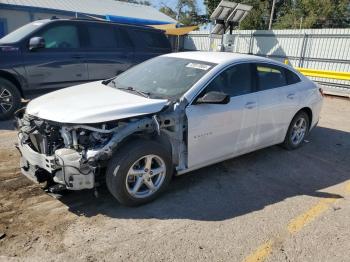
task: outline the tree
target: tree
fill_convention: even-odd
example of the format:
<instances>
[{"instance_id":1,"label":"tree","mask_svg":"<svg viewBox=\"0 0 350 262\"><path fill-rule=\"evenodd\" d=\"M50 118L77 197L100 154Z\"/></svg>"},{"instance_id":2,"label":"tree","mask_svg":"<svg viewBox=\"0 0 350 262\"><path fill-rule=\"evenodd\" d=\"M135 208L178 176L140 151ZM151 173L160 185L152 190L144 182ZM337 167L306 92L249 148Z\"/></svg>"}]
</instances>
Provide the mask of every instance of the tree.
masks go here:
<instances>
[{"instance_id":1,"label":"tree","mask_svg":"<svg viewBox=\"0 0 350 262\"><path fill-rule=\"evenodd\" d=\"M293 7L286 11L284 15L278 18L276 23L275 28L339 28L350 27L350 4L349 0L324 0L320 1L312 0L296 0Z\"/></svg>"},{"instance_id":2,"label":"tree","mask_svg":"<svg viewBox=\"0 0 350 262\"><path fill-rule=\"evenodd\" d=\"M276 29L307 28L330 28L338 27L342 28L346 27L350 27L350 0L277 0L273 20L273 28ZM272 0L263 0L259 1L255 0L228 0L254 6L250 13L242 22L239 29L267 29L269 17L271 12ZM221 0L205 0L205 4L209 15L213 12Z\"/></svg>"},{"instance_id":3,"label":"tree","mask_svg":"<svg viewBox=\"0 0 350 262\"><path fill-rule=\"evenodd\" d=\"M198 14L197 9L196 0L178 0L177 3L176 8L172 9L171 7L167 6L164 3L163 5L160 9L160 11L169 16L175 19L179 22L185 25L195 25L199 23L198 18Z\"/></svg>"}]
</instances>

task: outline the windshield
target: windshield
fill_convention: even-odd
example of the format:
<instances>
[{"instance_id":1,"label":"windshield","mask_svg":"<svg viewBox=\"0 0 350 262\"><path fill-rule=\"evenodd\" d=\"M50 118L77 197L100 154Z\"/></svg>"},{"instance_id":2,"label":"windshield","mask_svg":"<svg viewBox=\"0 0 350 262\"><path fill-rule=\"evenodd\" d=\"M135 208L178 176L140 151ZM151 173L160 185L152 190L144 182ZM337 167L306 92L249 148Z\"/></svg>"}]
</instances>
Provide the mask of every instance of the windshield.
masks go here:
<instances>
[{"instance_id":1,"label":"windshield","mask_svg":"<svg viewBox=\"0 0 350 262\"><path fill-rule=\"evenodd\" d=\"M110 85L117 88L133 90L149 95L152 98L162 98L174 100L179 98L188 90L200 79L213 68L216 64L206 62L187 59L172 57L164 57L162 56L149 60L134 67L128 70L111 81Z\"/></svg>"},{"instance_id":2,"label":"windshield","mask_svg":"<svg viewBox=\"0 0 350 262\"><path fill-rule=\"evenodd\" d=\"M12 32L0 39L0 43L14 43L19 41L35 30L37 29L45 23L44 21L37 21L30 23L23 26Z\"/></svg>"}]
</instances>

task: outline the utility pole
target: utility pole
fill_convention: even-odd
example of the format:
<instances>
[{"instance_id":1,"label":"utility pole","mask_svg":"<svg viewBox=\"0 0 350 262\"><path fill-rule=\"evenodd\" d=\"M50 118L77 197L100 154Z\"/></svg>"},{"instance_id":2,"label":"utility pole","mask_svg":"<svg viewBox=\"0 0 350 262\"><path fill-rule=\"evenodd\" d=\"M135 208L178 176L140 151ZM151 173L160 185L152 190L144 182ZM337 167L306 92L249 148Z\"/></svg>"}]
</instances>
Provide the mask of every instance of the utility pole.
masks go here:
<instances>
[{"instance_id":1,"label":"utility pole","mask_svg":"<svg viewBox=\"0 0 350 262\"><path fill-rule=\"evenodd\" d=\"M272 28L272 22L274 14L275 4L276 0L273 0L271 12L269 24L269 26L268 30L271 30Z\"/></svg>"},{"instance_id":2,"label":"utility pole","mask_svg":"<svg viewBox=\"0 0 350 262\"><path fill-rule=\"evenodd\" d=\"M301 31L303 22L303 17L301 17L300 20L300 28L299 28Z\"/></svg>"}]
</instances>

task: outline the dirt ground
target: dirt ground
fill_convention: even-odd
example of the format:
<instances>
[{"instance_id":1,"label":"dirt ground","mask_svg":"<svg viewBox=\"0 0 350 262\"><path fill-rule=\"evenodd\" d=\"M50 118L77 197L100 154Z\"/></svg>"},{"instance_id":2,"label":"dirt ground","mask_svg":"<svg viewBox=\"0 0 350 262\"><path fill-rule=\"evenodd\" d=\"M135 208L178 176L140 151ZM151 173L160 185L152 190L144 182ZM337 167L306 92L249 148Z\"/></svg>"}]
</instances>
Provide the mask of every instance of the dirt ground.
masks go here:
<instances>
[{"instance_id":1,"label":"dirt ground","mask_svg":"<svg viewBox=\"0 0 350 262\"><path fill-rule=\"evenodd\" d=\"M9 122L0 124L0 261L199 261L350 261L350 100L326 98L319 125L311 134L302 148L294 151L286 151L278 146L271 147L208 167L174 179L170 187L161 198L150 204L136 208L121 207L103 187L97 199L91 191L67 192L58 199L46 194L42 189L20 174L18 167L18 155L13 145L17 137Z\"/></svg>"}]
</instances>

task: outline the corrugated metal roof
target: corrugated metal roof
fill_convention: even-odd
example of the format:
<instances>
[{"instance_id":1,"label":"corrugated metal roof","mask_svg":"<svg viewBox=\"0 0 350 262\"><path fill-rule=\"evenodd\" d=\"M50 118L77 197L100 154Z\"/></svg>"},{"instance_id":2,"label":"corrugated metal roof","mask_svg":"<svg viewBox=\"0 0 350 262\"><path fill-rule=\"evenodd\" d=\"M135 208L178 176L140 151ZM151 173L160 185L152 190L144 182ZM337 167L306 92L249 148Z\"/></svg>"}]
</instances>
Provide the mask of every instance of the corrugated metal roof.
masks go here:
<instances>
[{"instance_id":1,"label":"corrugated metal roof","mask_svg":"<svg viewBox=\"0 0 350 262\"><path fill-rule=\"evenodd\" d=\"M40 8L59 10L69 11L88 14L95 15L100 15L102 16L111 15L129 17L162 21L172 23L176 23L175 20L160 12L154 8L150 6L141 5L128 3L112 0L0 0L0 4L6 4L18 6L26 6Z\"/></svg>"}]
</instances>

